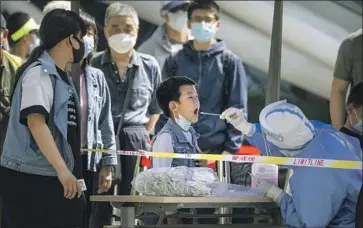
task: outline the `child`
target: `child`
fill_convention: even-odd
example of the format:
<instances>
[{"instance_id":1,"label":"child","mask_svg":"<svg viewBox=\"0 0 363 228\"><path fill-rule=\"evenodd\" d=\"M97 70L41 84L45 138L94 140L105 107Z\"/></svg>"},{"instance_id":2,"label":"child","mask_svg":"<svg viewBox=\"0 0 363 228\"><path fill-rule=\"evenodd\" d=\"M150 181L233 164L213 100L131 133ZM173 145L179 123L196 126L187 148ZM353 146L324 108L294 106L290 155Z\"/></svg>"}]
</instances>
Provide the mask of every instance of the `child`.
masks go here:
<instances>
[{"instance_id":1,"label":"child","mask_svg":"<svg viewBox=\"0 0 363 228\"><path fill-rule=\"evenodd\" d=\"M156 92L157 100L161 109L168 118L168 121L155 137L153 141L152 151L157 152L186 153L194 154L200 152L197 143L198 135L191 126L192 123L196 123L198 119L199 109L199 101L194 81L185 77L171 77L161 83ZM183 159L157 158L153 158L152 164L153 168L183 166L192 167L199 166L198 162L193 160Z\"/></svg>"},{"instance_id":2,"label":"child","mask_svg":"<svg viewBox=\"0 0 363 228\"><path fill-rule=\"evenodd\" d=\"M187 77L171 77L162 82L157 89L156 93L158 104L168 118L168 121L155 137L153 141L152 150L154 152L160 152L181 153L185 154L189 153L194 154L200 152L197 143L198 135L191 126L191 124L197 122L200 106L197 92L195 86L195 82ZM152 158L152 164L153 168L168 167L185 166L189 167L202 166L201 162L193 160L183 159L157 158ZM168 218L168 224L182 224L181 220L177 218Z\"/></svg>"}]
</instances>

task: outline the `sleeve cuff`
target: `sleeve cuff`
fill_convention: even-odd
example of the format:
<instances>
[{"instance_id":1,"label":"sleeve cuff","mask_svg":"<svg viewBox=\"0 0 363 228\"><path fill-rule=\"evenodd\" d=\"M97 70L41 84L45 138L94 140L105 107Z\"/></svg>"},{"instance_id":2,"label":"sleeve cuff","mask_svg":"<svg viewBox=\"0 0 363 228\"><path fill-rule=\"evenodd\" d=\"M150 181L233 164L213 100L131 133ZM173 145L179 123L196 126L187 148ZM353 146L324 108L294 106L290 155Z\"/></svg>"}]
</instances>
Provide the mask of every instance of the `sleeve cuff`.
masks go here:
<instances>
[{"instance_id":1,"label":"sleeve cuff","mask_svg":"<svg viewBox=\"0 0 363 228\"><path fill-rule=\"evenodd\" d=\"M106 156L101 159L100 164L101 167L106 166L116 166L117 164L117 157L114 155L108 155L110 156Z\"/></svg>"},{"instance_id":2,"label":"sleeve cuff","mask_svg":"<svg viewBox=\"0 0 363 228\"><path fill-rule=\"evenodd\" d=\"M20 123L26 126L28 126L27 123L27 116L31 114L40 114L44 116L47 122L49 118L49 114L48 112L43 106L39 105L35 105L26 108L20 111L20 114L19 119Z\"/></svg>"},{"instance_id":3,"label":"sleeve cuff","mask_svg":"<svg viewBox=\"0 0 363 228\"><path fill-rule=\"evenodd\" d=\"M250 127L251 125L250 130L246 135L249 137L253 136L254 135L256 131L256 127L255 124L251 124Z\"/></svg>"}]
</instances>

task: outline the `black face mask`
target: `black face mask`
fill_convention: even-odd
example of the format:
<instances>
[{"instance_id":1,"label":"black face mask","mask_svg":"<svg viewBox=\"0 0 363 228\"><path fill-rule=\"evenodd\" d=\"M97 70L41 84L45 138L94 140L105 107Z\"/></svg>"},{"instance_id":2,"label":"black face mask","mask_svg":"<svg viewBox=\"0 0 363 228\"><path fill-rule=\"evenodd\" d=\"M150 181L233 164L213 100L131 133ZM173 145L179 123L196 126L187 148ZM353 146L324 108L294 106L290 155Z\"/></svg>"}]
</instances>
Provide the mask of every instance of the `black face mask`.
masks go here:
<instances>
[{"instance_id":1,"label":"black face mask","mask_svg":"<svg viewBox=\"0 0 363 228\"><path fill-rule=\"evenodd\" d=\"M75 36L73 36L77 41L79 44L79 48L78 50L76 49L72 46L73 58L73 63L79 63L83 58L85 50L84 44L80 39Z\"/></svg>"}]
</instances>

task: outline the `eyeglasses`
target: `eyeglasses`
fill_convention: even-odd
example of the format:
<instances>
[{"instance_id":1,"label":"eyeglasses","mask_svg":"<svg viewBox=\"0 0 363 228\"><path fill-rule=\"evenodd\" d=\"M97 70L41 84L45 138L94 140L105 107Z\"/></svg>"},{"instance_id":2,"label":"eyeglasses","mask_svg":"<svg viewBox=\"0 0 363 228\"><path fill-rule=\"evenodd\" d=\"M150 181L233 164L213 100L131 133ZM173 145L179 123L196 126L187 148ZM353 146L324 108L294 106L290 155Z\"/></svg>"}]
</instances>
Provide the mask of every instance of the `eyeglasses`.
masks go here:
<instances>
[{"instance_id":1,"label":"eyeglasses","mask_svg":"<svg viewBox=\"0 0 363 228\"><path fill-rule=\"evenodd\" d=\"M212 23L216 21L216 19L212 17L206 17L194 16L196 17L192 17L191 20L192 22L196 22L200 23L204 21L204 22L208 23Z\"/></svg>"}]
</instances>

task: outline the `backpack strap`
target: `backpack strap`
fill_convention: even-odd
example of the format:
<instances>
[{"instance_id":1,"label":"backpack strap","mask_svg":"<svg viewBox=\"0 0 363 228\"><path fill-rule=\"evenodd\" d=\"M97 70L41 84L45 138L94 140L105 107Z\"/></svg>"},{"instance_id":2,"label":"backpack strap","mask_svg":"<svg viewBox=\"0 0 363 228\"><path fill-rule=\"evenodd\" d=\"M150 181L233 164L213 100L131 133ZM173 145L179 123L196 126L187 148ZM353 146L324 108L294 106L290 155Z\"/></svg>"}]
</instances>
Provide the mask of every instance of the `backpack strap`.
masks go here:
<instances>
[{"instance_id":1,"label":"backpack strap","mask_svg":"<svg viewBox=\"0 0 363 228\"><path fill-rule=\"evenodd\" d=\"M176 73L177 75L179 60L179 53L180 51L177 52L171 55L171 62L172 60L171 67L171 71L169 76L168 74L168 77L172 77L177 76Z\"/></svg>"},{"instance_id":2,"label":"backpack strap","mask_svg":"<svg viewBox=\"0 0 363 228\"><path fill-rule=\"evenodd\" d=\"M223 71L224 75L223 82L224 92L225 98L225 102L226 104L229 96L230 88L231 77L232 77L231 73L232 62L233 58L231 50L225 49L222 54Z\"/></svg>"}]
</instances>

